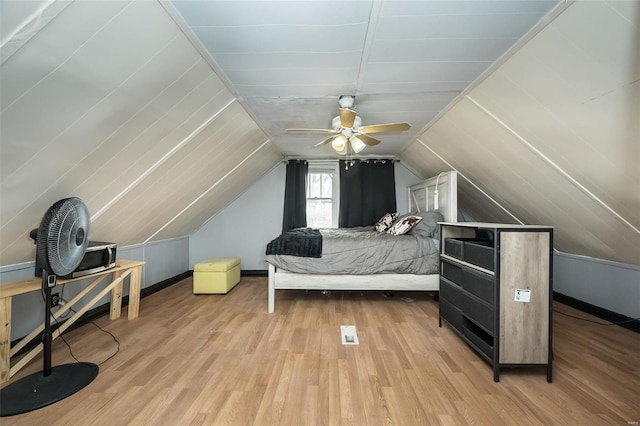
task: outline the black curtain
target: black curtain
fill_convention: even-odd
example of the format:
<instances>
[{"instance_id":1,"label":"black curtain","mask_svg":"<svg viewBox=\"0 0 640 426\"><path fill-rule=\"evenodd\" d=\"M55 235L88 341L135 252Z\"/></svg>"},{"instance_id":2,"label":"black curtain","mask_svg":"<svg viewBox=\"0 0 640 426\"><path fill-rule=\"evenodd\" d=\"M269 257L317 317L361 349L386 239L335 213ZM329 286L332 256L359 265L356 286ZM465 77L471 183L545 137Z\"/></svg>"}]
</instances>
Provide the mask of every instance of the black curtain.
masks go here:
<instances>
[{"instance_id":1,"label":"black curtain","mask_svg":"<svg viewBox=\"0 0 640 426\"><path fill-rule=\"evenodd\" d=\"M283 226L282 231L283 233L291 229L302 227L306 227L306 180L308 168L308 162L303 160L292 160L287 163L286 174L284 203Z\"/></svg>"},{"instance_id":2,"label":"black curtain","mask_svg":"<svg viewBox=\"0 0 640 426\"><path fill-rule=\"evenodd\" d=\"M369 160L365 161L355 160L352 165L341 159L340 164L340 192L339 227L344 228L374 225L380 217L387 213L396 211L396 201L394 165L392 160Z\"/></svg>"}]
</instances>

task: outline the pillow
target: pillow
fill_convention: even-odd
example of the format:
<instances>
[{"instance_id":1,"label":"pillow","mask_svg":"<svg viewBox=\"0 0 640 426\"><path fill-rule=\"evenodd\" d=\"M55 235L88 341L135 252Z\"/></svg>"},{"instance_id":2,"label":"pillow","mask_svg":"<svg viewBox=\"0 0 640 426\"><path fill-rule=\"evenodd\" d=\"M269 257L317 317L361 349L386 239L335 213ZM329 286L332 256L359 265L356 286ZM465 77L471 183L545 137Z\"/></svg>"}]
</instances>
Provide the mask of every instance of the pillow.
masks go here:
<instances>
[{"instance_id":1,"label":"pillow","mask_svg":"<svg viewBox=\"0 0 640 426\"><path fill-rule=\"evenodd\" d=\"M406 234L408 232L418 224L423 219L419 216L413 215L407 215L396 221L387 232L387 233L398 236Z\"/></svg>"},{"instance_id":2,"label":"pillow","mask_svg":"<svg viewBox=\"0 0 640 426\"><path fill-rule=\"evenodd\" d=\"M394 221L398 216L398 213L393 212L395 213L387 213L382 217L381 217L375 225L375 229L379 232L384 232L390 228Z\"/></svg>"},{"instance_id":3,"label":"pillow","mask_svg":"<svg viewBox=\"0 0 640 426\"><path fill-rule=\"evenodd\" d=\"M414 213L414 215L422 217L422 221L417 224L414 228L410 230L409 234L433 238L440 240L440 227L437 222L445 222L444 218L440 212L436 211L430 211L428 212L422 212Z\"/></svg>"}]
</instances>

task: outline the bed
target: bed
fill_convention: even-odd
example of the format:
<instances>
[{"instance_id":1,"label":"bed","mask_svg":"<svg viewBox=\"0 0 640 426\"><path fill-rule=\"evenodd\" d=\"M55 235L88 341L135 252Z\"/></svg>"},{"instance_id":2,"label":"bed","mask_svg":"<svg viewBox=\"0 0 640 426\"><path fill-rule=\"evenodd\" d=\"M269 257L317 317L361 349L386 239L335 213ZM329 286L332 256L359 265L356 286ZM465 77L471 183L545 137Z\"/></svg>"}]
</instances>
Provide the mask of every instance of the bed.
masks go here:
<instances>
[{"instance_id":1,"label":"bed","mask_svg":"<svg viewBox=\"0 0 640 426\"><path fill-rule=\"evenodd\" d=\"M286 289L325 290L368 290L391 291L439 291L439 270L438 250L439 239L406 238L403 240L413 240L414 248L394 246L394 238L400 241L399 237L378 233L370 227L351 229L346 236L341 229L321 230L325 238L322 255L312 254L306 257L279 255L267 255L268 269L268 313L275 312L275 291ZM457 222L457 173L451 170L407 188L407 193L409 212L421 213L439 211L446 222ZM369 256L359 250L365 250L367 245L381 245L385 247L387 257L399 251L415 250L410 259L386 262L391 264L402 263L402 267L385 267L381 273L376 261L367 263ZM338 257L357 256L358 262L348 259L343 262L338 262ZM335 261L341 265L336 269L326 265ZM347 240L357 241L361 246L346 246L351 243ZM360 243L360 236L369 243ZM309 235L310 242L314 236ZM428 257L431 261L425 262Z\"/></svg>"}]
</instances>

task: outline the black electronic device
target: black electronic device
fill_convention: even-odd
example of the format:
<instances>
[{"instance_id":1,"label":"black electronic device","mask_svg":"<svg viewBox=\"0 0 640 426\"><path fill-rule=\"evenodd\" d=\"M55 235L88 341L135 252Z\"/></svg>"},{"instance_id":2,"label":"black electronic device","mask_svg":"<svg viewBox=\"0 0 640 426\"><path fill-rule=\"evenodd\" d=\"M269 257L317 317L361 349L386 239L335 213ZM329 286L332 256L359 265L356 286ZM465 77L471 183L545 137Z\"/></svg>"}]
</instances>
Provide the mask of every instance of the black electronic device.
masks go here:
<instances>
[{"instance_id":1,"label":"black electronic device","mask_svg":"<svg viewBox=\"0 0 640 426\"><path fill-rule=\"evenodd\" d=\"M66 278L76 278L110 269L116 266L116 260L117 244L108 242L89 241L89 243L82 260L76 269L70 274L63 277Z\"/></svg>"}]
</instances>

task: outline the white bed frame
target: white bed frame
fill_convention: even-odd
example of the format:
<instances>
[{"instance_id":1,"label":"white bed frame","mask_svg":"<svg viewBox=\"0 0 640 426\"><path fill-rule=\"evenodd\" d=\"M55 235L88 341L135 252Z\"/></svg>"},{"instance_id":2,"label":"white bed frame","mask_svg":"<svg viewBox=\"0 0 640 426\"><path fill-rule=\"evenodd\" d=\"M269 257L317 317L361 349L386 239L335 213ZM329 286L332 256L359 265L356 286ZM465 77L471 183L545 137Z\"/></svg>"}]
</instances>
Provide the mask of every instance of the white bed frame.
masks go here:
<instances>
[{"instance_id":1,"label":"white bed frame","mask_svg":"<svg viewBox=\"0 0 640 426\"><path fill-rule=\"evenodd\" d=\"M439 291L439 274L426 275L404 274L343 275L306 274L294 273L281 269L269 264L268 293L268 312L273 313L275 309L275 290L288 289L323 290L375 290ZM457 171L442 172L437 176L424 181L408 188L408 203L410 212L421 211L419 212L438 210L442 213L446 222L457 222Z\"/></svg>"}]
</instances>

